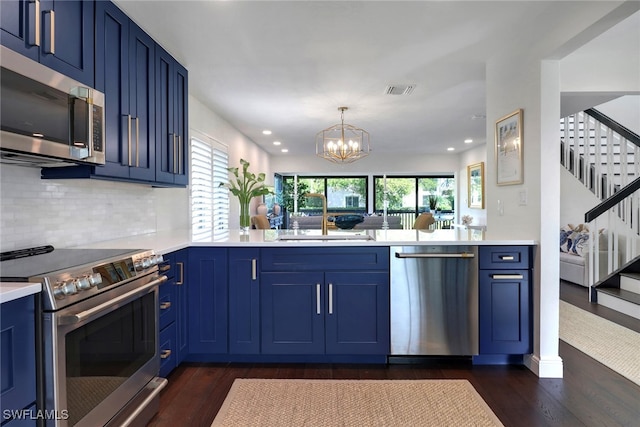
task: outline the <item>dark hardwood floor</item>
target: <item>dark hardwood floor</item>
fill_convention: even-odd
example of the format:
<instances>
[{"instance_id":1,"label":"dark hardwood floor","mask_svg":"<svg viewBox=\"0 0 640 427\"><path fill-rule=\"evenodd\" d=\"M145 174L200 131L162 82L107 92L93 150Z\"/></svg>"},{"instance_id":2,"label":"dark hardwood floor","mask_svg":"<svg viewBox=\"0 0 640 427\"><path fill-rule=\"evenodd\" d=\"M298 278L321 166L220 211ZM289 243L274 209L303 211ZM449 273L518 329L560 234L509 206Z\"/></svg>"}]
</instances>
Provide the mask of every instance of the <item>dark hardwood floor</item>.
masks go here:
<instances>
[{"instance_id":1,"label":"dark hardwood floor","mask_svg":"<svg viewBox=\"0 0 640 427\"><path fill-rule=\"evenodd\" d=\"M447 362L435 361L420 365L342 365L290 364L182 364L169 377L169 384L161 396L160 411L148 425L153 427L176 426L209 426L223 402L235 378L392 379L468 379L505 426L523 427L536 426L640 426L640 387L562 341L558 350L563 360L564 375L562 379L540 379L523 366L473 366L465 362ZM637 320L588 303L585 288L564 283L561 286L561 298L604 317L640 332Z\"/></svg>"}]
</instances>

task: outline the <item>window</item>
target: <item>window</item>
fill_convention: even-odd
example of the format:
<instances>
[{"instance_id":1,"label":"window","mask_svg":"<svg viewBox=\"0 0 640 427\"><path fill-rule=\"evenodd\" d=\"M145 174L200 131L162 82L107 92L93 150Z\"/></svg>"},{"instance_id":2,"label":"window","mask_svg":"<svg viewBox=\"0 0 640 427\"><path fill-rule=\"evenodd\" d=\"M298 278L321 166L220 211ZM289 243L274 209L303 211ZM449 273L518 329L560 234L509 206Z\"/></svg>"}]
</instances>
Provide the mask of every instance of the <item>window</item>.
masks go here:
<instances>
[{"instance_id":1,"label":"window","mask_svg":"<svg viewBox=\"0 0 640 427\"><path fill-rule=\"evenodd\" d=\"M317 193L325 195L327 199L327 208L329 212L338 212L342 211L355 212L366 212L367 208L367 177L298 177L298 191L301 193ZM299 199L299 211L311 214L316 214L321 212L322 206L320 199L316 198L308 198L304 200ZM283 178L284 185L283 188L283 199L288 211L292 212L293 206L291 201L293 190L294 176L287 176Z\"/></svg>"},{"instance_id":2,"label":"window","mask_svg":"<svg viewBox=\"0 0 640 427\"><path fill-rule=\"evenodd\" d=\"M226 147L214 140L205 137L195 138L191 138L191 163L190 167L191 175L190 185L191 189L191 208L192 236L194 240L200 239L223 238L228 236L229 198L228 188L219 186L228 182L228 156Z\"/></svg>"},{"instance_id":3,"label":"window","mask_svg":"<svg viewBox=\"0 0 640 427\"><path fill-rule=\"evenodd\" d=\"M452 218L454 210L455 179L452 175L436 176L390 177L374 176L374 188L375 212L382 213L384 206L384 191L386 186L388 203L387 214L402 217L403 229L411 228L417 214L426 211L441 210ZM443 226L448 224L439 222L437 226Z\"/></svg>"}]
</instances>

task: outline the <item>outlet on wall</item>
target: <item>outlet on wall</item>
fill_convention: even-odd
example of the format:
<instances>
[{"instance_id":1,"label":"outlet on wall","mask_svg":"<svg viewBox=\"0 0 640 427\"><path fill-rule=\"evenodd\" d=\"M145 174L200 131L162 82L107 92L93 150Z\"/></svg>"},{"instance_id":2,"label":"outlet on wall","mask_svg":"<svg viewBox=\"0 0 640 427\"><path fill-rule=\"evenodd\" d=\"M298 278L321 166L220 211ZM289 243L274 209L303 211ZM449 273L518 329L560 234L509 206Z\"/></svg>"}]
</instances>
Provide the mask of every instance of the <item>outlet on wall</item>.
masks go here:
<instances>
[{"instance_id":1,"label":"outlet on wall","mask_svg":"<svg viewBox=\"0 0 640 427\"><path fill-rule=\"evenodd\" d=\"M527 204L527 191L528 190L524 189L519 192L519 205L522 206L526 206Z\"/></svg>"}]
</instances>

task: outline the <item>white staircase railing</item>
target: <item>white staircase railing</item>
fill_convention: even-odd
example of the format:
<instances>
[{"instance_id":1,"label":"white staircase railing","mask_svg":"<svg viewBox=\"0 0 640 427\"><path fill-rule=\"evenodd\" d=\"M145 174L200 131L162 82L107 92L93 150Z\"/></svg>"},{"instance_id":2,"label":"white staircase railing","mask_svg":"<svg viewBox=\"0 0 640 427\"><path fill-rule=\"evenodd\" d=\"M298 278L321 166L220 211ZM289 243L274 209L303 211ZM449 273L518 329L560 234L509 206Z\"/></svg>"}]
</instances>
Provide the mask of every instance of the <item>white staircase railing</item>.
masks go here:
<instances>
[{"instance_id":1,"label":"white staircase railing","mask_svg":"<svg viewBox=\"0 0 640 427\"><path fill-rule=\"evenodd\" d=\"M605 200L626 187L640 176L640 148L637 144L637 136L622 126L607 126L601 121L612 122L609 118L594 110L586 111L561 119L561 160L563 165L581 182L601 200ZM640 191L635 191L625 196L619 203L607 209L606 213L597 215L595 219L584 221L589 223L589 286L616 270L622 265L638 256L640 252ZM600 271L600 256L606 256L607 272Z\"/></svg>"}]
</instances>

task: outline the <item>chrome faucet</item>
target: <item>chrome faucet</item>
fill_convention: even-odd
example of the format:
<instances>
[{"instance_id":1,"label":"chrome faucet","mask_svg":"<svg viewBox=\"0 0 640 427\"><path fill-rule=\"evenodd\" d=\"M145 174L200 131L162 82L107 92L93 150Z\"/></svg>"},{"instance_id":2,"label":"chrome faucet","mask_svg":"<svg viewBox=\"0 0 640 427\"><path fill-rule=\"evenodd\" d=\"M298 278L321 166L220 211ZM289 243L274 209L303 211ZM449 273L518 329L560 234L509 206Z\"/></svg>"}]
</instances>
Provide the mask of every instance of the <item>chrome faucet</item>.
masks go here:
<instances>
[{"instance_id":1,"label":"chrome faucet","mask_svg":"<svg viewBox=\"0 0 640 427\"><path fill-rule=\"evenodd\" d=\"M326 235L328 234L327 225L327 202L326 198L323 194L317 193L307 193L303 196L307 197L311 197L320 198L322 201L323 214L322 215L322 235Z\"/></svg>"}]
</instances>

